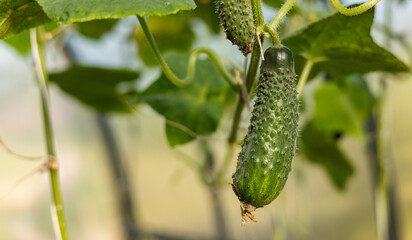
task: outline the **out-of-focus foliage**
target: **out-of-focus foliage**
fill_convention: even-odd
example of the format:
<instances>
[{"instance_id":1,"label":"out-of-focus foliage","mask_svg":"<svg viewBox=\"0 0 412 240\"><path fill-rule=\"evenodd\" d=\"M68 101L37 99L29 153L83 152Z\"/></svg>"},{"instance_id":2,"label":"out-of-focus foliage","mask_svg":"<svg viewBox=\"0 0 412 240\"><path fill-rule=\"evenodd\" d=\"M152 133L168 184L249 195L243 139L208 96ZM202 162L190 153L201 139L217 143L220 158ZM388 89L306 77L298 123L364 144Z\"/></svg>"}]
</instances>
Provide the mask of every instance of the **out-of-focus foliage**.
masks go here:
<instances>
[{"instance_id":1,"label":"out-of-focus foliage","mask_svg":"<svg viewBox=\"0 0 412 240\"><path fill-rule=\"evenodd\" d=\"M94 20L86 22L82 22L77 24L79 33L83 34L82 35L92 39L97 39L101 38L104 34L112 30L118 20L116 19L105 19L103 20Z\"/></svg>"},{"instance_id":2,"label":"out-of-focus foliage","mask_svg":"<svg viewBox=\"0 0 412 240\"><path fill-rule=\"evenodd\" d=\"M339 148L337 139L330 135L326 135L323 131L319 131L317 127L311 124L307 124L303 129L301 135L301 145L302 151L309 161L319 164L325 168L330 178L336 187L341 190L344 189L349 179L349 177L353 175L354 170L351 164L346 157Z\"/></svg>"},{"instance_id":3,"label":"out-of-focus foliage","mask_svg":"<svg viewBox=\"0 0 412 240\"><path fill-rule=\"evenodd\" d=\"M194 133L203 135L213 133L217 128L220 120L223 115L225 105L232 102L233 96L233 92L211 61L207 59L203 60L199 59L196 64L195 74L193 80L188 86L178 88L174 85L163 75L146 90L139 97L149 104L153 109L170 121L180 124ZM186 73L189 57L187 54L171 52L165 56L167 61L177 76L184 77ZM166 123L166 135L170 145L172 146L186 143L194 139L194 137L181 129Z\"/></svg>"},{"instance_id":4,"label":"out-of-focus foliage","mask_svg":"<svg viewBox=\"0 0 412 240\"><path fill-rule=\"evenodd\" d=\"M194 34L191 28L190 22L190 18L188 14L184 15L172 15L159 17L155 16L148 19L148 24L152 33L161 52L164 52L168 50L173 49L183 51L188 51L191 47L194 40ZM138 46L139 52L138 50L139 57L143 60L145 64L150 66L157 65L157 62L142 30L140 28L135 37Z\"/></svg>"},{"instance_id":5,"label":"out-of-focus foliage","mask_svg":"<svg viewBox=\"0 0 412 240\"><path fill-rule=\"evenodd\" d=\"M139 74L135 72L127 70L120 70L99 68L74 65L64 72L58 73L50 74L50 81L55 83L64 91L68 94L97 111L103 113L109 112L126 113L133 112L127 103L128 100L125 94L120 93L118 89L116 88L119 83L134 81L139 77Z\"/></svg>"},{"instance_id":6,"label":"out-of-focus foliage","mask_svg":"<svg viewBox=\"0 0 412 240\"><path fill-rule=\"evenodd\" d=\"M364 128L366 121L371 115L375 102L375 98L371 93L366 81L362 77L354 75L338 82L330 80L320 82L313 91L312 102L310 105L311 113L307 120L308 122L303 130L301 140L302 152L309 161L319 164L327 170L332 181L339 189L343 189L350 176L352 176L353 169L348 160L338 147L338 139L349 134L359 136L364 136Z\"/></svg>"}]
</instances>

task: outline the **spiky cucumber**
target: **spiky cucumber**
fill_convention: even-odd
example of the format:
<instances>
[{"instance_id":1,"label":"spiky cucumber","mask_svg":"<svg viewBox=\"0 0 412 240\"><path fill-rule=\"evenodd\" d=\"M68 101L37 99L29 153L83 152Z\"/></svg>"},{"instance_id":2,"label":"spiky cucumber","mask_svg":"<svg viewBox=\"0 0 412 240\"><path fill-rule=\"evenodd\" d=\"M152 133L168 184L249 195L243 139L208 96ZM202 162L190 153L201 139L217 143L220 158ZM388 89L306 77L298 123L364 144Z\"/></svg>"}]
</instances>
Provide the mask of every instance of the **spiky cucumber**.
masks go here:
<instances>
[{"instance_id":1,"label":"spiky cucumber","mask_svg":"<svg viewBox=\"0 0 412 240\"><path fill-rule=\"evenodd\" d=\"M260 70L260 76L257 87L256 100L253 109L247 135L245 136L241 151L238 156L237 167L233 177L233 188L243 206L242 210L243 224L248 216L254 222L255 220L251 212L272 202L279 194L285 185L288 175L291 170L291 163L295 153L299 114L299 105L296 88L296 76L294 70L293 54L287 47L283 46L279 48L271 47L265 51Z\"/></svg>"},{"instance_id":2,"label":"spiky cucumber","mask_svg":"<svg viewBox=\"0 0 412 240\"><path fill-rule=\"evenodd\" d=\"M221 20L221 23L225 31L227 38L234 44L238 46L240 51L245 55L251 52L252 48L252 42L254 37L255 31L255 27L252 16L251 11L251 0L216 0L217 10Z\"/></svg>"}]
</instances>

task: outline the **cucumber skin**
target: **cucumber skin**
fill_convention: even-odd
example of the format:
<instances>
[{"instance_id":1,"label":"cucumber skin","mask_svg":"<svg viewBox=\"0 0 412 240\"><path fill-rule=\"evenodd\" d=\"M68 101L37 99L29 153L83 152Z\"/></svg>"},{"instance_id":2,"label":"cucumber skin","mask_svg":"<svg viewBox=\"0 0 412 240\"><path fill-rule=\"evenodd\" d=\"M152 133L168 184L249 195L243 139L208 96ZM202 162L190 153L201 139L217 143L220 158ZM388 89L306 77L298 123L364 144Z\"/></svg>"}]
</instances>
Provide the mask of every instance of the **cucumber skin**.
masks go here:
<instances>
[{"instance_id":1,"label":"cucumber skin","mask_svg":"<svg viewBox=\"0 0 412 240\"><path fill-rule=\"evenodd\" d=\"M296 88L296 76L294 72L293 60L293 56L291 52L288 48L284 46L280 48L270 47L265 52L265 59L262 63L260 71L260 77L258 82L256 98L247 135L245 136L241 151L238 156L237 168L232 177L235 191L240 201L255 207L262 207L272 202L279 194L287 181L288 175L291 170L291 163L296 150L296 141L298 133L299 105Z\"/></svg>"},{"instance_id":2,"label":"cucumber skin","mask_svg":"<svg viewBox=\"0 0 412 240\"><path fill-rule=\"evenodd\" d=\"M251 0L216 0L217 10L221 20L221 23L225 31L227 37L233 44L238 46L240 51L245 55L251 52L252 48L252 42L254 38L255 34L255 27L252 16L251 11Z\"/></svg>"}]
</instances>

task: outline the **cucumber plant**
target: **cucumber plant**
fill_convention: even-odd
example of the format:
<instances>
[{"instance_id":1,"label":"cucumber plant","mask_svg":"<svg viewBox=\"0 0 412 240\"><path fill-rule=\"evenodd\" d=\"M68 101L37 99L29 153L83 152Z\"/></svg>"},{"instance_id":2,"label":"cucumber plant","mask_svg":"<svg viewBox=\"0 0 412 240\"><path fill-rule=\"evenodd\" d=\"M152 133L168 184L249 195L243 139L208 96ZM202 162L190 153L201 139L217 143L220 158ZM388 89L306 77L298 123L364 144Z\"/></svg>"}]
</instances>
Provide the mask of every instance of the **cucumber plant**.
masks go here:
<instances>
[{"instance_id":1,"label":"cucumber plant","mask_svg":"<svg viewBox=\"0 0 412 240\"><path fill-rule=\"evenodd\" d=\"M269 204L279 196L287 181L298 144L302 144L302 152L310 160L324 166L339 189L343 189L353 169L335 140L336 136L355 132L341 119L349 119L354 122L353 126L361 126L371 111L362 114L362 121L349 116L351 112L360 111L352 91L360 92L373 103L365 87L351 85L345 89L337 84L318 89L314 97L316 106L326 103L325 98L335 103L332 115L316 109L314 116L306 118L302 133L302 139L298 139L299 99L306 83L320 73L327 72L334 79L344 79L353 74L362 74L372 71L383 71L393 73L408 71L408 67L387 51L375 44L369 34L373 19L373 6L380 0L370 0L363 4L347 8L342 6L338 0L330 0L339 13L320 20L298 31L281 41L282 32L278 29L282 21L287 25L293 21L283 21L297 0L286 0L270 23L266 23L262 11L261 0L157 0L149 5L146 0L128 0L107 4L108 0L96 0L91 8L90 1L80 0L68 5L63 1L41 0L0 0L0 39L13 37L6 42L18 48L17 43L29 43L29 34L23 30L31 28L32 51L41 94L48 154L53 161L49 170L52 182L51 188L60 230L56 231L63 240L68 238L58 180L58 171L49 109L48 82L58 85L65 92L101 113L132 113L136 105L146 103L165 118L165 129L167 140L172 147L196 140L202 144L205 155L203 163L195 162L191 164L209 193L215 209L215 222L219 240L231 238L225 228L226 217L219 193L228 181L233 155L237 150L239 140L238 135L244 107L249 100L255 100L249 125L238 155L236 167L232 177L232 188L241 206L242 226L248 220L257 221L252 212ZM137 16L140 28L135 39L140 57L151 52L163 72L147 89L123 93L115 86L121 81L126 83L141 77L134 72L73 65L61 73L48 74L46 66L44 51L49 41L53 41L58 33L68 36L74 32L98 39L111 30L117 19L133 15ZM192 23L192 18L200 18L216 33L215 26L221 24L228 40L239 48L246 61L250 52L250 63L242 70L235 64L225 65L228 61L207 47L191 49L192 41L196 41ZM220 121L226 113L233 113L233 119L227 140L227 157L217 164L216 153L208 145L209 135L217 131ZM173 17L185 23L185 27L167 28L171 18L161 17L177 13ZM315 14L301 7L293 13L311 20ZM162 28L157 32L147 22L147 16L159 16L155 19ZM172 34L191 37L180 41L170 41ZM47 23L54 25L52 32L45 33L42 26ZM256 97L248 99L257 78ZM184 53L171 52L166 53L166 49L181 49ZM143 60L144 69L154 64ZM269 41L269 46L264 52L264 41ZM347 96L352 101L339 102ZM355 110L347 109L348 102ZM206 59L198 59L200 55L206 55ZM97 30L90 35L89 28ZM67 24L58 27L56 23ZM62 31L68 27L72 31ZM72 29L70 24L78 25ZM232 105L236 97L236 106Z\"/></svg>"}]
</instances>

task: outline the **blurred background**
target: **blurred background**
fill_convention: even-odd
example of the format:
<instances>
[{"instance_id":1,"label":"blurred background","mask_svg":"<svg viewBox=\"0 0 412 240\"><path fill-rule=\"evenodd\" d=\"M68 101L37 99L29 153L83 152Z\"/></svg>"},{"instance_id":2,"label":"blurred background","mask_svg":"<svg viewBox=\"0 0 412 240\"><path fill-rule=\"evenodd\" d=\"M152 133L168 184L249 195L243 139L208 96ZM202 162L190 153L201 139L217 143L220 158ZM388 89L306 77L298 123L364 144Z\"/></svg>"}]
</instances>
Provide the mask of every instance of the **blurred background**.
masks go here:
<instances>
[{"instance_id":1,"label":"blurred background","mask_svg":"<svg viewBox=\"0 0 412 240\"><path fill-rule=\"evenodd\" d=\"M135 215L141 229L152 234L152 238L175 239L214 239L216 235L214 212L210 195L197 174L181 159L190 157L201 162L202 147L198 140L172 149L166 140L164 119L147 105L142 103L137 111L130 115L114 114L106 118L110 125L128 175ZM344 190L337 190L330 181L326 172L318 166L302 160L301 154L295 157L287 185L277 200L255 213L260 223L250 223L241 228L239 202L229 185L219 192L230 239L315 239L319 240L376 239L372 181L365 138L345 136L339 144L353 164L355 171ZM71 239L89 239L110 240L123 238L122 214L118 211L117 192L108 158L108 148L103 139L101 129L102 116L68 95L55 85L51 85L51 111L61 175L61 182L68 229ZM40 100L33 72L30 54L24 56L4 42L0 40L0 136L14 152L30 156L43 156L45 147ZM14 188L14 183L40 165L40 161L26 161L13 157L1 147L0 152L0 195L14 189L0 201L0 239L27 240L40 240L55 239L50 211L51 196L47 172L33 174ZM412 79L410 75L387 76L394 79L388 83L384 109L385 115L385 127L390 135L390 146L397 186L396 190L400 239L412 239L412 138ZM69 30L65 40L79 63L95 66L106 66L136 70L142 74L133 87L137 89L144 89L159 76L161 70L142 61L136 34L137 19L132 17L118 21L110 32L105 33L99 40L90 39L73 30ZM222 31L215 35L202 20L194 18L190 22L189 28L193 31L193 47L207 45L226 58L235 60L236 64L242 65L243 58L225 37ZM405 34L407 43L412 44L412 3L408 0L400 5L394 3L392 19L394 33ZM225 155L226 132L230 129L232 110L228 110L208 144L220 161ZM48 60L50 70L57 71L68 65L66 57L53 53L53 46L48 46ZM384 24L383 1L376 8L375 24L372 34L378 44L383 45L383 35L377 26ZM410 66L409 57L412 53L406 51L399 44L393 43L391 51ZM244 135L248 124L250 111L245 111L242 122L240 136ZM264 15L269 22L276 10L264 5ZM235 157L226 177L228 183L235 166ZM306 24L304 20L297 20L294 30ZM378 78L380 74L372 73L367 78Z\"/></svg>"}]
</instances>

